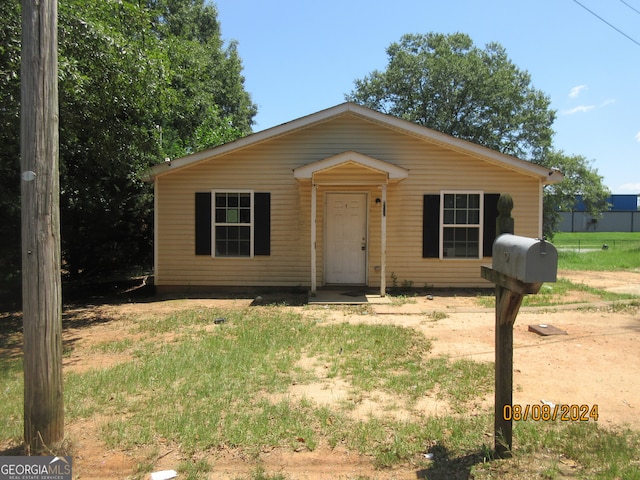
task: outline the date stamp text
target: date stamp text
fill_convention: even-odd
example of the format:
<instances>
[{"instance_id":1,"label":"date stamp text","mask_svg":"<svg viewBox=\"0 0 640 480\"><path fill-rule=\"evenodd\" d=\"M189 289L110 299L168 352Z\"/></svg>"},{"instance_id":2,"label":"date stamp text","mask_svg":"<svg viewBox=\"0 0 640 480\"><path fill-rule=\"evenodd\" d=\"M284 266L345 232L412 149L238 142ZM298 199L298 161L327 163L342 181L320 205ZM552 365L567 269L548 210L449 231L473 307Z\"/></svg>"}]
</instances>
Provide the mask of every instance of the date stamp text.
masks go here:
<instances>
[{"instance_id":1,"label":"date stamp text","mask_svg":"<svg viewBox=\"0 0 640 480\"><path fill-rule=\"evenodd\" d=\"M536 421L565 421L579 422L598 421L598 404L589 405L587 404L558 404L554 405L544 404L515 404L513 405L504 405L503 410L503 419L506 421L525 421L529 420Z\"/></svg>"}]
</instances>

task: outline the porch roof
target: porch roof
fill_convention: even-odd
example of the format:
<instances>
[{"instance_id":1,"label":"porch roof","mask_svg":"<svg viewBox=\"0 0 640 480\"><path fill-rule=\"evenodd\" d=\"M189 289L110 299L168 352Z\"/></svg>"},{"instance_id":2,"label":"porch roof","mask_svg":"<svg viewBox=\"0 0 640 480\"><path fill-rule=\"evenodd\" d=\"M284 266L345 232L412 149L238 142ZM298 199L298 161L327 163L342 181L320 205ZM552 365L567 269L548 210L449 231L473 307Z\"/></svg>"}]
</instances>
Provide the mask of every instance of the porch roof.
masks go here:
<instances>
[{"instance_id":1,"label":"porch roof","mask_svg":"<svg viewBox=\"0 0 640 480\"><path fill-rule=\"evenodd\" d=\"M348 151L314 162L293 169L294 177L298 180L316 180L318 174L325 173L346 165L355 165L368 171L383 174L384 183L394 183L402 180L408 177L409 170L387 162L365 155L355 151Z\"/></svg>"}]
</instances>

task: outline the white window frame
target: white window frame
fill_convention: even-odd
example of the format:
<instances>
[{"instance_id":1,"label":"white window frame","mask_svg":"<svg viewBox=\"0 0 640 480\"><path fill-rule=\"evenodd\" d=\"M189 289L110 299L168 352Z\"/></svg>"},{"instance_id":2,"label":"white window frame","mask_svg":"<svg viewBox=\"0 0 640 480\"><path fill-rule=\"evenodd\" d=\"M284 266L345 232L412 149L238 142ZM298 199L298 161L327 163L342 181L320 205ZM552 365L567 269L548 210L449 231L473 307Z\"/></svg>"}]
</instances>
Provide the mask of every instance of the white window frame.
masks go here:
<instances>
[{"instance_id":1,"label":"white window frame","mask_svg":"<svg viewBox=\"0 0 640 480\"><path fill-rule=\"evenodd\" d=\"M223 259L248 259L254 257L254 221L255 207L254 190L237 188L228 188L226 189L216 189L212 190L212 257ZM250 193L250 223L220 223L216 221L216 194L245 194ZM250 233L250 248L249 255L216 255L216 231L218 226L238 226L249 227Z\"/></svg>"},{"instance_id":2,"label":"white window frame","mask_svg":"<svg viewBox=\"0 0 640 480\"><path fill-rule=\"evenodd\" d=\"M440 230L439 235L440 240L439 245L439 258L442 260L460 260L483 259L483 253L484 219L484 192L473 190L444 190L440 192L440 213L439 226ZM450 194L479 195L479 223L477 224L478 234L478 257L452 257L444 255L444 232L445 228L475 228L476 224L444 224L445 196Z\"/></svg>"}]
</instances>

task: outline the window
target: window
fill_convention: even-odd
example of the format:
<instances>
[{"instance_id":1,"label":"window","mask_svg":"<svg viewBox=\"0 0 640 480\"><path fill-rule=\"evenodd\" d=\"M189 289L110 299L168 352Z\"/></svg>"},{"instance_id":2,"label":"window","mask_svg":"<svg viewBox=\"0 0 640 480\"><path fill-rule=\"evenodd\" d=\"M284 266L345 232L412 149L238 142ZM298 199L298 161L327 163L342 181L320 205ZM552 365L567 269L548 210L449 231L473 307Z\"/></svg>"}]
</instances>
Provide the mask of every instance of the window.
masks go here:
<instances>
[{"instance_id":1,"label":"window","mask_svg":"<svg viewBox=\"0 0 640 480\"><path fill-rule=\"evenodd\" d=\"M218 190L206 192L196 192L195 199L195 254L219 257L249 257L270 255L270 241L271 237L270 216L270 192L254 192L250 190L240 190L226 191Z\"/></svg>"},{"instance_id":2,"label":"window","mask_svg":"<svg viewBox=\"0 0 640 480\"><path fill-rule=\"evenodd\" d=\"M475 258L490 257L492 253L492 246L495 239L498 193L493 193L445 191L438 194L425 194L423 206L423 258Z\"/></svg>"},{"instance_id":3,"label":"window","mask_svg":"<svg viewBox=\"0 0 640 480\"><path fill-rule=\"evenodd\" d=\"M441 199L442 211L442 258L480 258L480 234L482 203L482 197L481 193L444 192Z\"/></svg>"},{"instance_id":4,"label":"window","mask_svg":"<svg viewBox=\"0 0 640 480\"><path fill-rule=\"evenodd\" d=\"M216 257L250 257L252 251L253 207L253 192L219 192L215 191L214 196L214 244Z\"/></svg>"}]
</instances>

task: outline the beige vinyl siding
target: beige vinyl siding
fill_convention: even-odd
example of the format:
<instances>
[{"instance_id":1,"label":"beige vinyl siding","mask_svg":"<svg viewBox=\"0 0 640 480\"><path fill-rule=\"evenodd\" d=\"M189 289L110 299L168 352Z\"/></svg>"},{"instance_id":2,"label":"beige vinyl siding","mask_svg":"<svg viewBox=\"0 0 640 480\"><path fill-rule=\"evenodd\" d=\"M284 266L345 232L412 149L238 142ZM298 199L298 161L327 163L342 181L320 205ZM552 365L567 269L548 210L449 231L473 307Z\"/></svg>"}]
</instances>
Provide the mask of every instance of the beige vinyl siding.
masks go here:
<instances>
[{"instance_id":1,"label":"beige vinyl siding","mask_svg":"<svg viewBox=\"0 0 640 480\"><path fill-rule=\"evenodd\" d=\"M243 159L229 158L203 164L157 179L157 188L159 216L157 285L246 285L250 277L252 285L284 284L293 286L308 283L310 272L307 249L305 259L301 258L302 237L304 233L300 227L300 197L297 183L287 167L289 175L273 174L282 170L264 163L253 162L250 167ZM216 258L195 255L195 192L209 192L214 189L229 191L244 189L271 193L271 255L251 258ZM237 168L244 164L244 168Z\"/></svg>"},{"instance_id":2,"label":"beige vinyl siding","mask_svg":"<svg viewBox=\"0 0 640 480\"><path fill-rule=\"evenodd\" d=\"M445 260L422 258L422 241L423 195L438 194L443 190L480 191L487 193L510 193L513 197L516 234L535 237L540 235L539 179L457 152L427 142L350 114L342 116L166 174L156 176L157 213L156 280L158 285L262 286L266 285L309 286L311 271L311 183L293 179L294 168L348 151L354 151L410 170L408 178L387 186L387 285L391 285L391 274L395 273L399 281L412 281L414 286L469 286L488 285L480 276L480 265L491 260L449 259ZM208 192L214 189L224 190L245 189L271 193L271 255L251 258L215 258L195 255L195 192ZM320 185L317 194L317 283L322 286L324 265L324 198L327 191L364 192L368 194L368 285L380 285L380 224L381 206L375 205L375 198L381 198L380 184L383 174L354 164L345 164L316 174L316 179L333 185Z\"/></svg>"},{"instance_id":3,"label":"beige vinyl siding","mask_svg":"<svg viewBox=\"0 0 640 480\"><path fill-rule=\"evenodd\" d=\"M314 181L321 184L342 185L378 185L386 182L386 174L382 172L376 171L354 164L348 163L348 164L336 167L323 172L319 172L314 175Z\"/></svg>"}]
</instances>

